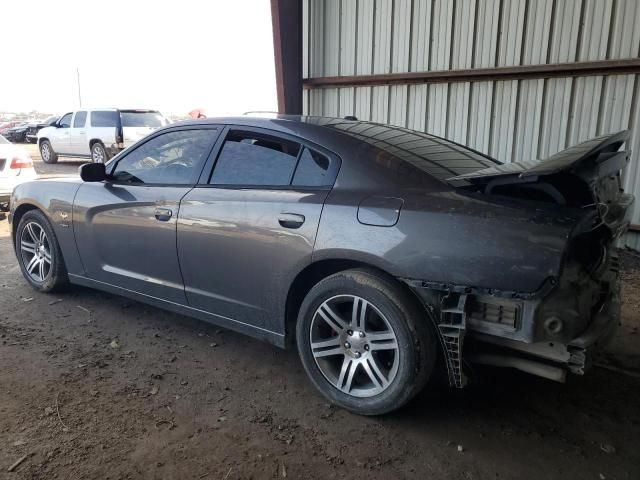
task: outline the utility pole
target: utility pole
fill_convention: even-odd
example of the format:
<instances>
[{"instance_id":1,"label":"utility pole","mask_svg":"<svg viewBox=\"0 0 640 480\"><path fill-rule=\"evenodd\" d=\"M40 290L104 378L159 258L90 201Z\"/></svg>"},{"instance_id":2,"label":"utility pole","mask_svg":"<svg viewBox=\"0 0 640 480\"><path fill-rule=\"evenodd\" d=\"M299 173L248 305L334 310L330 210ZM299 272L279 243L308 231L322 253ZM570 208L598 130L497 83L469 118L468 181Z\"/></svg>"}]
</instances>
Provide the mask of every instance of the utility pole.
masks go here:
<instances>
[{"instance_id":1,"label":"utility pole","mask_svg":"<svg viewBox=\"0 0 640 480\"><path fill-rule=\"evenodd\" d=\"M78 94L79 104L79 108L82 108L81 90L80 87L80 78L79 69L77 66L76 70L77 76L77 84Z\"/></svg>"}]
</instances>

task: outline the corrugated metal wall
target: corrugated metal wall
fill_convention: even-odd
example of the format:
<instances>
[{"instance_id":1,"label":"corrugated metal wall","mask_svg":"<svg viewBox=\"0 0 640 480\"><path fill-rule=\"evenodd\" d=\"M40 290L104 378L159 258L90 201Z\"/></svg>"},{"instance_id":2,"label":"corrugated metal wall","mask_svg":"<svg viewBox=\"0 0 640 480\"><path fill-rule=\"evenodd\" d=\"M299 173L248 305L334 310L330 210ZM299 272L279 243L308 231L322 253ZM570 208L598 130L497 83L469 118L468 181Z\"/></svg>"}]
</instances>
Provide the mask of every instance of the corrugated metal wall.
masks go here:
<instances>
[{"instance_id":1,"label":"corrugated metal wall","mask_svg":"<svg viewBox=\"0 0 640 480\"><path fill-rule=\"evenodd\" d=\"M314 77L476 68L630 58L640 57L640 0L303 0L304 78ZM630 147L634 154L625 178L625 189L635 194L640 204L640 74L539 79L306 89L303 100L305 114L332 116L354 115L362 119L403 126L444 136L487 153L503 161L543 158L576 143L599 134L630 128L633 134ZM640 234L628 234L627 245L640 250ZM632 222L640 225L640 208L637 204Z\"/></svg>"}]
</instances>

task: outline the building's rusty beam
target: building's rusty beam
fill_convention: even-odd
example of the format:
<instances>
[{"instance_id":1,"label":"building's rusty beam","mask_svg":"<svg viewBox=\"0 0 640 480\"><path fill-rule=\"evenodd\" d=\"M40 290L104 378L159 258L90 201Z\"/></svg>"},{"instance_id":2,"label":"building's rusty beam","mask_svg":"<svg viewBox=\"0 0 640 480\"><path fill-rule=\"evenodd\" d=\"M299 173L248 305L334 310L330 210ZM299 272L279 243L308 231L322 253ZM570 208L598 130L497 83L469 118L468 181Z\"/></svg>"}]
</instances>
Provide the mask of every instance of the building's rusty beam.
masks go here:
<instances>
[{"instance_id":1,"label":"building's rusty beam","mask_svg":"<svg viewBox=\"0 0 640 480\"><path fill-rule=\"evenodd\" d=\"M275 65L278 106L279 113L302 114L302 0L271 0L271 8Z\"/></svg>"},{"instance_id":2,"label":"building's rusty beam","mask_svg":"<svg viewBox=\"0 0 640 480\"><path fill-rule=\"evenodd\" d=\"M532 79L541 78L564 77L640 73L640 59L636 58L629 59L611 60L556 64L527 65L503 67L432 71L366 75L306 78L302 81L305 88L358 86L404 84L437 83L500 80Z\"/></svg>"}]
</instances>

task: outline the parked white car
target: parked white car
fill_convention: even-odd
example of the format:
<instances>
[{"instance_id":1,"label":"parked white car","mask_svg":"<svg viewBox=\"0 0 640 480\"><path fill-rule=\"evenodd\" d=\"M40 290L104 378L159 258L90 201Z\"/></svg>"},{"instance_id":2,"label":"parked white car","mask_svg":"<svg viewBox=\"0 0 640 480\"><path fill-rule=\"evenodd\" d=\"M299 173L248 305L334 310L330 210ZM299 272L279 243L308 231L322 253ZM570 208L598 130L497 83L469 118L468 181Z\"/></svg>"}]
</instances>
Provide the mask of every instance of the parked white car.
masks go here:
<instances>
[{"instance_id":1,"label":"parked white car","mask_svg":"<svg viewBox=\"0 0 640 480\"><path fill-rule=\"evenodd\" d=\"M38 178L34 169L32 160L24 148L13 144L0 135L0 211L8 211L10 197L15 187L20 184Z\"/></svg>"},{"instance_id":2,"label":"parked white car","mask_svg":"<svg viewBox=\"0 0 640 480\"><path fill-rule=\"evenodd\" d=\"M133 144L156 129L169 123L167 119L157 111L153 110L131 109L115 109L89 109L66 113L60 117L58 121L49 127L45 127L38 132L37 140L42 159L46 163L56 163L59 156L70 157L91 158L94 163L103 163L125 148Z\"/></svg>"}]
</instances>

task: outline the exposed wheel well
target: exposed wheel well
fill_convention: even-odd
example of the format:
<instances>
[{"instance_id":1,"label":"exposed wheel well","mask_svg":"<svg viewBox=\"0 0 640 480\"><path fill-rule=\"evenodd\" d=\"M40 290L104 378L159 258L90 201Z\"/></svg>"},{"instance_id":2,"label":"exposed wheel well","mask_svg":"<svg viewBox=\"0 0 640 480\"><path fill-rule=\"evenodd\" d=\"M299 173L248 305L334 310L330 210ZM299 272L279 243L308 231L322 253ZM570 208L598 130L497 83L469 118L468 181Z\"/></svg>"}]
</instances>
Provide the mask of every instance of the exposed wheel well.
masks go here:
<instances>
[{"instance_id":1,"label":"exposed wheel well","mask_svg":"<svg viewBox=\"0 0 640 480\"><path fill-rule=\"evenodd\" d=\"M295 340L295 329L300 308L304 299L313 286L323 279L329 276L342 271L358 268L373 270L395 281L397 281L393 276L383 270L366 263L351 260L335 259L319 261L308 266L298 274L292 283L287 296L285 322L286 320L285 331L287 345L291 346ZM397 282L402 288L410 291L409 287L402 282ZM421 302L419 306L423 306ZM414 296L413 292L410 293Z\"/></svg>"},{"instance_id":2,"label":"exposed wheel well","mask_svg":"<svg viewBox=\"0 0 640 480\"><path fill-rule=\"evenodd\" d=\"M29 211L39 209L35 205L29 204L23 204L18 207L14 213L13 217L12 226L12 238L15 245L15 239L17 228L22 217Z\"/></svg>"},{"instance_id":3,"label":"exposed wheel well","mask_svg":"<svg viewBox=\"0 0 640 480\"><path fill-rule=\"evenodd\" d=\"M40 146L41 143L46 140L47 141L49 141L49 139L45 137L40 137L42 138L38 138L37 141L38 146Z\"/></svg>"},{"instance_id":4,"label":"exposed wheel well","mask_svg":"<svg viewBox=\"0 0 640 480\"><path fill-rule=\"evenodd\" d=\"M104 145L103 142L99 139L91 139L89 143L90 149L95 145L93 144L100 143Z\"/></svg>"}]
</instances>

